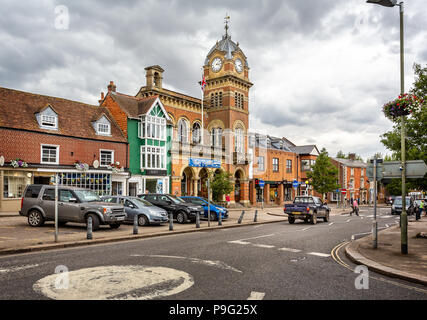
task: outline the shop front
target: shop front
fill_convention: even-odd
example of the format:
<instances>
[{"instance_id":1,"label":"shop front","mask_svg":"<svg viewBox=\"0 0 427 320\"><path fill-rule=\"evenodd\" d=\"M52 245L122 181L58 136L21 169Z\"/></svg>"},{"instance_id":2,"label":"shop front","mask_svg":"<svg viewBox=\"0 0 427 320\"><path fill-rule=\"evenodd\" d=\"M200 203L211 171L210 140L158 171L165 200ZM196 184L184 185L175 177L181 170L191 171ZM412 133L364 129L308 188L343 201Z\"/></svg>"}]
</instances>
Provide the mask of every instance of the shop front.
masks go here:
<instances>
[{"instance_id":1,"label":"shop front","mask_svg":"<svg viewBox=\"0 0 427 320\"><path fill-rule=\"evenodd\" d=\"M162 174L163 175L133 175L129 180L129 195L135 196L140 194L151 193L161 193L165 194L169 193L169 177Z\"/></svg>"},{"instance_id":2,"label":"shop front","mask_svg":"<svg viewBox=\"0 0 427 320\"><path fill-rule=\"evenodd\" d=\"M2 168L0 171L0 212L14 212L20 210L21 201L26 185L33 183L34 172L33 170L8 168Z\"/></svg>"}]
</instances>

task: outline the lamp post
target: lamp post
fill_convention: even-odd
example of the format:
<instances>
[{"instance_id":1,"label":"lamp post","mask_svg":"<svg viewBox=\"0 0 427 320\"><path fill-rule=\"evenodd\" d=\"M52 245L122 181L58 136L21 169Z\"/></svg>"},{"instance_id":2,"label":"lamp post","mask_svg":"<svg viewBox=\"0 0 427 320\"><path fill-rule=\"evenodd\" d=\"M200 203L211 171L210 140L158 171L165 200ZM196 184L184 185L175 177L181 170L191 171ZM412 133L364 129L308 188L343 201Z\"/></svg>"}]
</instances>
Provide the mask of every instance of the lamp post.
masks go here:
<instances>
[{"instance_id":1,"label":"lamp post","mask_svg":"<svg viewBox=\"0 0 427 320\"><path fill-rule=\"evenodd\" d=\"M402 173L402 198L401 229L401 254L408 254L408 244L407 227L408 219L407 221L406 204L406 183L405 179L406 175L406 167L405 163L406 161L405 138L405 120L403 114L400 119L401 125L401 151ZM405 90L404 89L404 30L403 26L404 6L402 1L398 5L396 0L368 0L367 3L371 3L376 4L383 6L389 7L400 6L400 74L400 92L402 96Z\"/></svg>"}]
</instances>

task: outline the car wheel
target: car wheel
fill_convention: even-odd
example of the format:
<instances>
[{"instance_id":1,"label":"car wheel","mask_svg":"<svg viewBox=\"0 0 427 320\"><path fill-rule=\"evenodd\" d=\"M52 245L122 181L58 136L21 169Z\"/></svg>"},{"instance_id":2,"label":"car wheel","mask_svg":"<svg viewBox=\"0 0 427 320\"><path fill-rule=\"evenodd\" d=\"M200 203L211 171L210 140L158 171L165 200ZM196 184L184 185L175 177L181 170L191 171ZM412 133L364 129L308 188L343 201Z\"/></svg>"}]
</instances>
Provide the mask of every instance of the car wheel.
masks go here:
<instances>
[{"instance_id":1,"label":"car wheel","mask_svg":"<svg viewBox=\"0 0 427 320\"><path fill-rule=\"evenodd\" d=\"M324 218L324 222L328 222L329 220L329 216L330 212L328 211L326 211L326 214Z\"/></svg>"},{"instance_id":2,"label":"car wheel","mask_svg":"<svg viewBox=\"0 0 427 320\"><path fill-rule=\"evenodd\" d=\"M138 225L141 226L145 226L149 224L148 218L144 215L139 215L138 218Z\"/></svg>"},{"instance_id":3,"label":"car wheel","mask_svg":"<svg viewBox=\"0 0 427 320\"><path fill-rule=\"evenodd\" d=\"M288 221L290 224L294 224L295 220L295 218L293 217L288 217Z\"/></svg>"},{"instance_id":4,"label":"car wheel","mask_svg":"<svg viewBox=\"0 0 427 320\"><path fill-rule=\"evenodd\" d=\"M313 224L317 224L317 214L318 213L314 212L310 219L310 223Z\"/></svg>"},{"instance_id":5,"label":"car wheel","mask_svg":"<svg viewBox=\"0 0 427 320\"><path fill-rule=\"evenodd\" d=\"M92 217L92 230L95 231L99 229L100 222L98 217L94 214L90 214L87 216L86 225L87 226L89 216L90 217Z\"/></svg>"},{"instance_id":6,"label":"car wheel","mask_svg":"<svg viewBox=\"0 0 427 320\"><path fill-rule=\"evenodd\" d=\"M58 222L58 225L62 227L66 225L68 223L64 221L60 221L62 222Z\"/></svg>"},{"instance_id":7,"label":"car wheel","mask_svg":"<svg viewBox=\"0 0 427 320\"><path fill-rule=\"evenodd\" d=\"M179 211L176 218L177 220L177 222L182 224L186 222L187 220L187 214L184 212L180 211L180 213Z\"/></svg>"},{"instance_id":8,"label":"car wheel","mask_svg":"<svg viewBox=\"0 0 427 320\"><path fill-rule=\"evenodd\" d=\"M110 224L110 228L113 229L117 229L122 225L120 224Z\"/></svg>"},{"instance_id":9,"label":"car wheel","mask_svg":"<svg viewBox=\"0 0 427 320\"><path fill-rule=\"evenodd\" d=\"M28 215L28 222L31 227L39 227L43 225L45 221L44 217L43 216L40 211L36 210L31 210Z\"/></svg>"}]
</instances>

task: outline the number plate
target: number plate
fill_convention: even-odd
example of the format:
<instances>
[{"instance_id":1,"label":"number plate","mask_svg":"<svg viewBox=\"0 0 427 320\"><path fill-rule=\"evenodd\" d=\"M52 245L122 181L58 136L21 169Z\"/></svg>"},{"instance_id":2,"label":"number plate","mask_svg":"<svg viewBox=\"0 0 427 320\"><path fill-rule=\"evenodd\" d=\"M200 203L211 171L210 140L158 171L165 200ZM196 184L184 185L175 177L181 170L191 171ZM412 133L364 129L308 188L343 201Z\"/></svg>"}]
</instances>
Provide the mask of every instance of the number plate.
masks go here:
<instances>
[{"instance_id":1,"label":"number plate","mask_svg":"<svg viewBox=\"0 0 427 320\"><path fill-rule=\"evenodd\" d=\"M125 219L124 218L123 216L121 217L117 217L116 219L117 221L121 221Z\"/></svg>"}]
</instances>

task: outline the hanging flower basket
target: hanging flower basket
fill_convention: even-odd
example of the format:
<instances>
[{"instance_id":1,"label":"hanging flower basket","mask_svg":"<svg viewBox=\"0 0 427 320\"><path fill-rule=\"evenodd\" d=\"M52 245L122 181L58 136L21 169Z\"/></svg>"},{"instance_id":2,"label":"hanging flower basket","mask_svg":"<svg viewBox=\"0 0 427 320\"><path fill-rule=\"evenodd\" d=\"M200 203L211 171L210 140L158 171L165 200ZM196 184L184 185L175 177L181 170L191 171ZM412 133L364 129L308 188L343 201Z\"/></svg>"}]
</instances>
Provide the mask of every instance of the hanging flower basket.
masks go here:
<instances>
[{"instance_id":1,"label":"hanging flower basket","mask_svg":"<svg viewBox=\"0 0 427 320\"><path fill-rule=\"evenodd\" d=\"M120 167L120 163L118 162L114 162L116 163L113 163L107 166L107 170L108 169L112 170L113 173L117 173L122 172L124 171L124 167Z\"/></svg>"},{"instance_id":2,"label":"hanging flower basket","mask_svg":"<svg viewBox=\"0 0 427 320\"><path fill-rule=\"evenodd\" d=\"M420 109L422 104L423 104L423 100L419 99L419 98L412 94L403 94L393 101L386 103L383 107L383 111L385 116L390 120L394 121L401 116L407 116L416 111Z\"/></svg>"},{"instance_id":3,"label":"hanging flower basket","mask_svg":"<svg viewBox=\"0 0 427 320\"><path fill-rule=\"evenodd\" d=\"M89 169L89 165L85 163L83 163L78 160L76 160L74 164L77 170L84 171L90 170Z\"/></svg>"},{"instance_id":4,"label":"hanging flower basket","mask_svg":"<svg viewBox=\"0 0 427 320\"><path fill-rule=\"evenodd\" d=\"M11 166L15 168L22 167L28 167L28 164L26 162L19 158L11 160Z\"/></svg>"}]
</instances>

